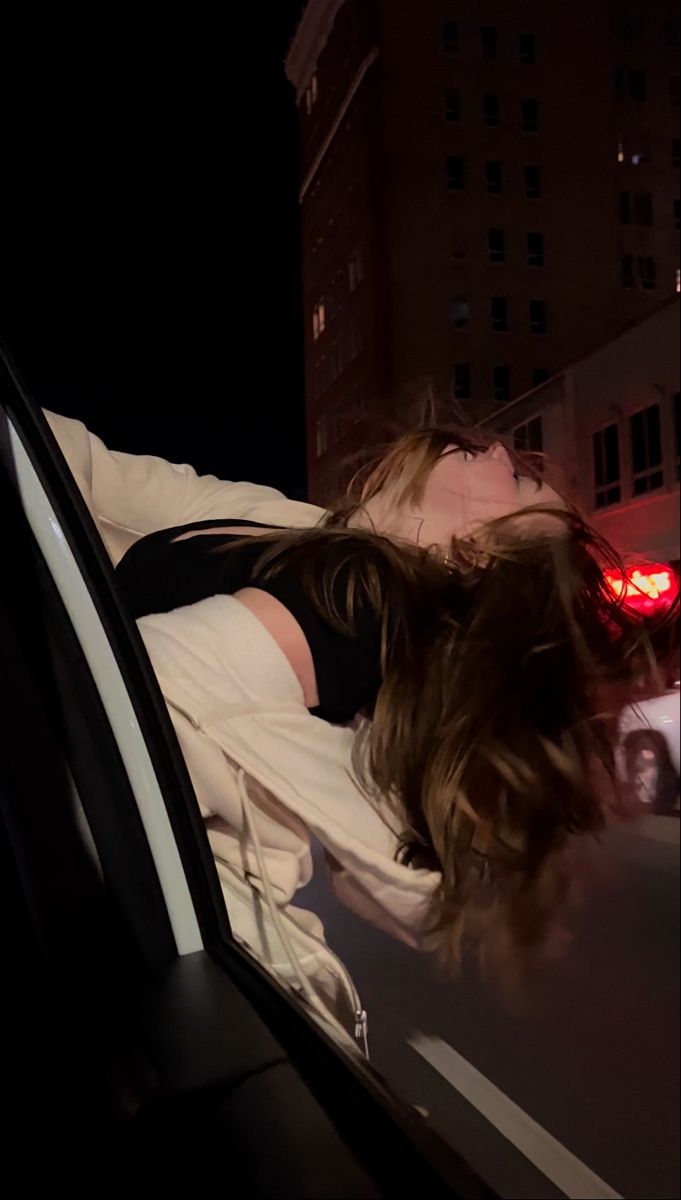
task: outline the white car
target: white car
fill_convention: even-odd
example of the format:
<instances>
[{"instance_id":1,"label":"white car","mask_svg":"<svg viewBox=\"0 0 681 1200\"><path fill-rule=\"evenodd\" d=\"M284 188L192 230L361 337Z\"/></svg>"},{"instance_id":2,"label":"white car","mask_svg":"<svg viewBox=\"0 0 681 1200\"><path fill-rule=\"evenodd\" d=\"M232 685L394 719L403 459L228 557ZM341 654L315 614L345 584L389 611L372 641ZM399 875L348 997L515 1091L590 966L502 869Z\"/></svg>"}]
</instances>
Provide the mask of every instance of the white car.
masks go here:
<instances>
[{"instance_id":1,"label":"white car","mask_svg":"<svg viewBox=\"0 0 681 1200\"><path fill-rule=\"evenodd\" d=\"M668 815L679 811L680 740L680 693L678 679L675 685L661 695L644 700L626 710L620 723L619 767L624 777L631 785L638 800L653 812Z\"/></svg>"}]
</instances>

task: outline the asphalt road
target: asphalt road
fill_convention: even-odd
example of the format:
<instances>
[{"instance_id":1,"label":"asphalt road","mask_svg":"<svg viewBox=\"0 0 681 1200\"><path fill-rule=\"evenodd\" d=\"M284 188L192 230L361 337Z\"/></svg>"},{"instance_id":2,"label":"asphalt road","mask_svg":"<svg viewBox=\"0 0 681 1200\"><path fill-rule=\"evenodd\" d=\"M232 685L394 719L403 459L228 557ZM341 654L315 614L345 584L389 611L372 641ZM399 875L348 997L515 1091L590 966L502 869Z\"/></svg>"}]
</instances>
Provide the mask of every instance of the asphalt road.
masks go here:
<instances>
[{"instance_id":1,"label":"asphalt road","mask_svg":"<svg viewBox=\"0 0 681 1200\"><path fill-rule=\"evenodd\" d=\"M679 824L674 818L650 817L635 828L610 834L602 848L584 852L585 897L572 925L575 938L561 962L542 969L522 1001L506 1002L492 983L482 983L471 969L455 980L444 978L431 961L373 930L340 907L325 886L320 868L303 901L322 915L330 944L349 966L368 1012L372 1062L405 1099L428 1110L430 1120L504 1197L532 1198L617 1196L666 1199L679 1196Z\"/></svg>"}]
</instances>

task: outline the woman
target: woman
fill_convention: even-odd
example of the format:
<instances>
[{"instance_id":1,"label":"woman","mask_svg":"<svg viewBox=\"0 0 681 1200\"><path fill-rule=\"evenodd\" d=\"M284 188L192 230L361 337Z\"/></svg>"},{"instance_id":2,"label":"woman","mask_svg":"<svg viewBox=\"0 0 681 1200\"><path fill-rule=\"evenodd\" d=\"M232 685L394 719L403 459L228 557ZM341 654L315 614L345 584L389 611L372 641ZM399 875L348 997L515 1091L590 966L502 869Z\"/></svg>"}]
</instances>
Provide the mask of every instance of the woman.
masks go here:
<instances>
[{"instance_id":1,"label":"woman","mask_svg":"<svg viewBox=\"0 0 681 1200\"><path fill-rule=\"evenodd\" d=\"M117 568L120 589L139 625L188 760L237 935L281 974L291 973L305 993L311 978L341 1013L345 983L324 946L318 920L290 906L295 892L310 876L309 834L317 836L328 853L335 890L351 908L393 934L456 962L464 934L508 968L546 940L569 881L565 857L572 835L599 832L615 799L612 735L614 712L601 712L604 694L626 700L632 656L649 645L643 628L612 594L603 575L618 559L557 491L542 481L532 460L513 456L498 443L485 447L462 432L434 428L401 439L360 485L314 528L294 531L236 519L199 521L156 532L133 545Z\"/></svg>"}]
</instances>

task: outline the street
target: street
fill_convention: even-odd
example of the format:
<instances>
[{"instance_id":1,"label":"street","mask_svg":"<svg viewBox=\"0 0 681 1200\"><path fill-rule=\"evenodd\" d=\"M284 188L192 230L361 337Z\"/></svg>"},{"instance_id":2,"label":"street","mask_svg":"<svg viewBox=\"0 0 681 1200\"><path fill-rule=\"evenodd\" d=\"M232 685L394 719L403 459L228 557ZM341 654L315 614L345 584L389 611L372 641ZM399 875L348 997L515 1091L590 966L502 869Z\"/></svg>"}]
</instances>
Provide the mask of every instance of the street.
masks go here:
<instances>
[{"instance_id":1,"label":"street","mask_svg":"<svg viewBox=\"0 0 681 1200\"><path fill-rule=\"evenodd\" d=\"M543 968L522 1001L506 1001L492 982L482 983L470 968L458 979L446 980L432 962L368 927L340 907L325 887L321 863L303 901L323 916L329 942L352 972L369 1015L369 1037L372 1062L405 1100L428 1111L430 1121L504 1197L543 1198L568 1196L678 1197L679 1059L679 825L673 818L648 817L635 826L609 834L602 846L584 850L584 897L571 925L575 938L561 962Z\"/></svg>"}]
</instances>

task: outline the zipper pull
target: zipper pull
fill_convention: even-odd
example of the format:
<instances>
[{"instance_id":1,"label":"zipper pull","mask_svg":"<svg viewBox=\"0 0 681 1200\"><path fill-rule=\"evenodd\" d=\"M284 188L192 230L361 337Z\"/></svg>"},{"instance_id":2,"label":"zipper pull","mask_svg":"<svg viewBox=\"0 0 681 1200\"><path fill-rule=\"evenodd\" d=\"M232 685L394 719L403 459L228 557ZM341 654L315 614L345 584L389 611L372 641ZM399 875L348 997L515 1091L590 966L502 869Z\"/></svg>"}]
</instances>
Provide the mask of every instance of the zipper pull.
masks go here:
<instances>
[{"instance_id":1,"label":"zipper pull","mask_svg":"<svg viewBox=\"0 0 681 1200\"><path fill-rule=\"evenodd\" d=\"M359 1042L367 1058L369 1057L368 1042L368 1017L367 1012L363 1009L358 1009L355 1013L355 1023L354 1034L355 1040Z\"/></svg>"}]
</instances>

